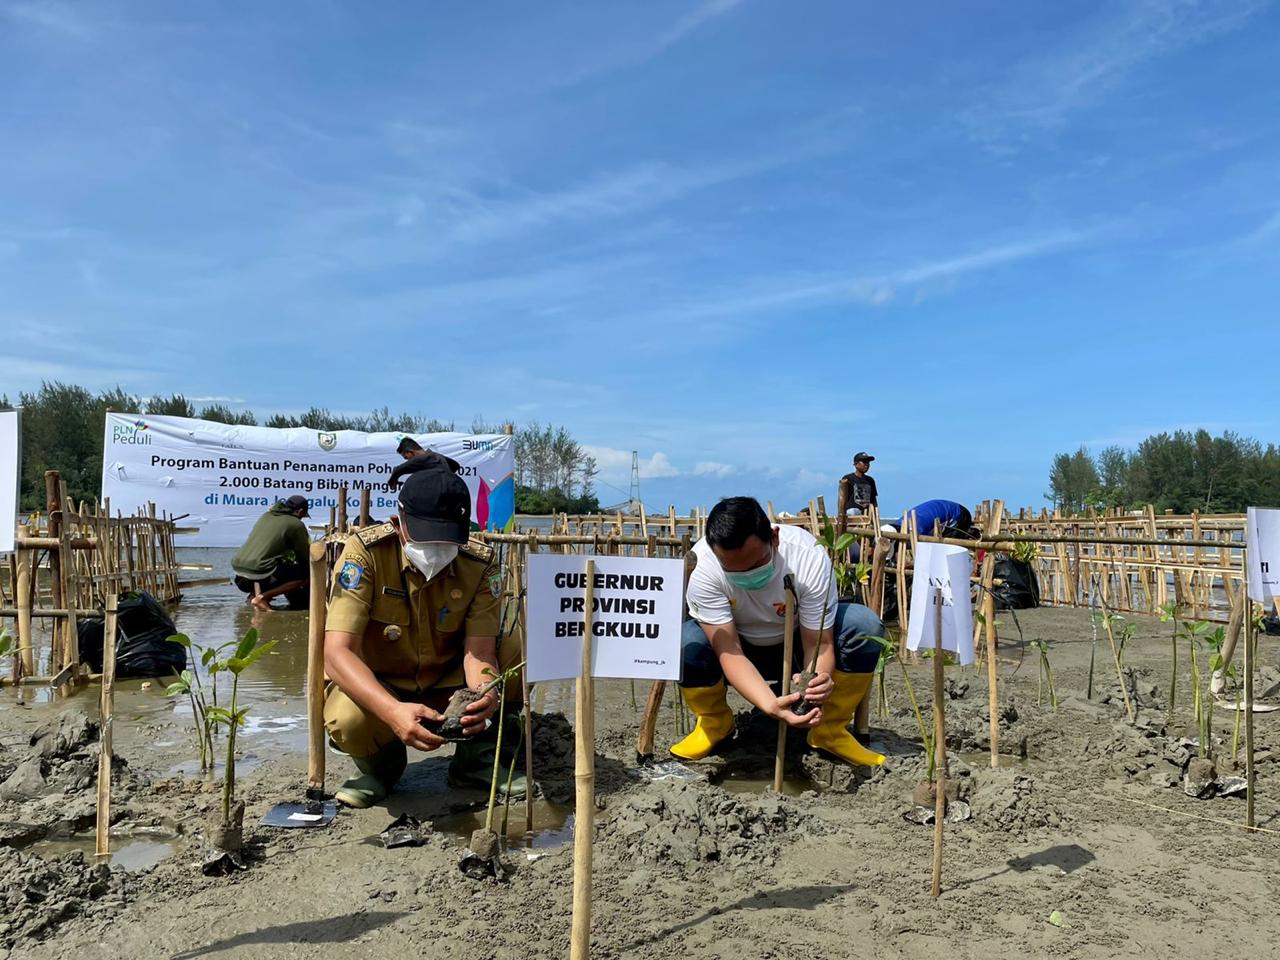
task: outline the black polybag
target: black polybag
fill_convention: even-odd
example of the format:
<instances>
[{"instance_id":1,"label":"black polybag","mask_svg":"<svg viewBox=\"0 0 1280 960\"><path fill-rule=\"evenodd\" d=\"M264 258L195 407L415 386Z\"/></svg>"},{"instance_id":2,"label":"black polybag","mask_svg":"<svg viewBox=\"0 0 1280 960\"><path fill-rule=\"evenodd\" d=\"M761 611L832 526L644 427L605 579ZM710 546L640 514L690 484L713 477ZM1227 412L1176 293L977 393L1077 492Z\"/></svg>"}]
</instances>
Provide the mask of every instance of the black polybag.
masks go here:
<instances>
[{"instance_id":1,"label":"black polybag","mask_svg":"<svg viewBox=\"0 0 1280 960\"><path fill-rule=\"evenodd\" d=\"M1003 582L992 589L996 609L1026 609L1038 607L1040 595L1037 575L1030 564L1018 560L1004 553L997 553L994 568L994 578Z\"/></svg>"},{"instance_id":2,"label":"black polybag","mask_svg":"<svg viewBox=\"0 0 1280 960\"><path fill-rule=\"evenodd\" d=\"M148 592L131 592L120 595L116 642L116 674L118 678L160 677L179 674L186 666L186 649L166 639L179 631L164 609ZM77 625L81 658L94 672L102 672L104 618L99 616L78 618Z\"/></svg>"}]
</instances>

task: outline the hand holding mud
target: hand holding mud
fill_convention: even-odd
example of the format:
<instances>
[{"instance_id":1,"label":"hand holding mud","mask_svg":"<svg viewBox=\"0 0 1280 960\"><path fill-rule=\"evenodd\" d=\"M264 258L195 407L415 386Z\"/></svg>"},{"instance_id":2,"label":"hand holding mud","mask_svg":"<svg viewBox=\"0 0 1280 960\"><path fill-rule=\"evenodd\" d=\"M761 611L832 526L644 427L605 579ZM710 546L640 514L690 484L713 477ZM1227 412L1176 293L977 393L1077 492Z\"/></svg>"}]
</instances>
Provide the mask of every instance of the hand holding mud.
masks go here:
<instances>
[{"instance_id":1,"label":"hand holding mud","mask_svg":"<svg viewBox=\"0 0 1280 960\"><path fill-rule=\"evenodd\" d=\"M814 706L819 706L826 702L834 688L834 682L831 675L825 672L815 674L805 673L795 674L792 679L793 690L803 694L803 701L798 701L792 709L801 716Z\"/></svg>"},{"instance_id":2,"label":"hand holding mud","mask_svg":"<svg viewBox=\"0 0 1280 960\"><path fill-rule=\"evenodd\" d=\"M806 729L816 726L822 719L822 709L815 705L808 711L798 715L795 711L795 706L802 698L802 693L796 692L784 696L778 697L771 712L775 719L782 720L792 727L799 729Z\"/></svg>"},{"instance_id":3,"label":"hand holding mud","mask_svg":"<svg viewBox=\"0 0 1280 960\"><path fill-rule=\"evenodd\" d=\"M425 752L433 751L446 743L445 739L427 729L423 722L439 723L443 718L439 712L421 704L398 702L390 711L386 719L396 737L406 745Z\"/></svg>"}]
</instances>

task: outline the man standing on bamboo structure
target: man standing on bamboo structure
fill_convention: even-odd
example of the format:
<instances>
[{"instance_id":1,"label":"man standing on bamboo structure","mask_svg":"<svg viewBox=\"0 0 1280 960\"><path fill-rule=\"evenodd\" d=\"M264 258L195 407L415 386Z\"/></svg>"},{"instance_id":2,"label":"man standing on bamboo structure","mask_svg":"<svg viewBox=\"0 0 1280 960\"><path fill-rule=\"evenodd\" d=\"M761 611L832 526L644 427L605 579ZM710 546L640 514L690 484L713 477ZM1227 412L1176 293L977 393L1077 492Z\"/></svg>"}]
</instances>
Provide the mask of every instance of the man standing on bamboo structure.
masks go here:
<instances>
[{"instance_id":1,"label":"man standing on bamboo structure","mask_svg":"<svg viewBox=\"0 0 1280 960\"><path fill-rule=\"evenodd\" d=\"M876 457L860 450L853 458L854 471L841 478L847 482L847 503L843 505L846 509L852 509L856 515L865 515L872 506L878 506L878 492L875 480L868 473L870 464Z\"/></svg>"},{"instance_id":2,"label":"man standing on bamboo structure","mask_svg":"<svg viewBox=\"0 0 1280 960\"><path fill-rule=\"evenodd\" d=\"M499 673L519 662L519 644L499 644L501 575L493 549L469 537L471 496L455 461L430 451L414 457L398 497L398 515L390 522L362 530L348 539L338 563L326 620L325 667L329 679L324 710L325 726L332 744L351 757L360 773L336 790L336 798L347 806L364 808L383 802L405 772L408 747L429 753L450 742L438 730L451 695L463 687L479 692ZM492 689L466 706L449 772L451 786L488 788L497 742L498 692ZM503 770L498 783L505 790L510 763L519 761L514 736L502 745ZM524 794L525 776L513 774L511 795ZM512 698L519 699L520 682L506 684Z\"/></svg>"},{"instance_id":3,"label":"man standing on bamboo structure","mask_svg":"<svg viewBox=\"0 0 1280 960\"><path fill-rule=\"evenodd\" d=\"M708 515L705 535L693 548L699 560L688 583L687 598L691 618L683 632L681 693L697 720L694 731L670 749L674 756L687 760L703 759L734 731L734 716L728 704L726 682L766 715L808 732L808 744L842 761L873 766L883 764L885 757L862 746L847 730L857 707L869 691L881 646L869 637L883 636L883 623L867 606L839 602L830 557L811 534L797 526L773 526L755 498L734 497L721 500ZM785 581L789 577L795 584L799 640L791 666L795 683L818 649L816 671L807 688L781 697L771 686L781 680L784 643ZM798 716L792 706L802 699L812 708Z\"/></svg>"},{"instance_id":4,"label":"man standing on bamboo structure","mask_svg":"<svg viewBox=\"0 0 1280 960\"><path fill-rule=\"evenodd\" d=\"M309 516L308 500L302 495L294 495L276 503L257 520L246 541L231 561L235 586L248 595L248 602L261 609L270 609L270 600L283 594L290 609L306 609L309 601L309 579L308 562L310 538L302 518Z\"/></svg>"}]
</instances>

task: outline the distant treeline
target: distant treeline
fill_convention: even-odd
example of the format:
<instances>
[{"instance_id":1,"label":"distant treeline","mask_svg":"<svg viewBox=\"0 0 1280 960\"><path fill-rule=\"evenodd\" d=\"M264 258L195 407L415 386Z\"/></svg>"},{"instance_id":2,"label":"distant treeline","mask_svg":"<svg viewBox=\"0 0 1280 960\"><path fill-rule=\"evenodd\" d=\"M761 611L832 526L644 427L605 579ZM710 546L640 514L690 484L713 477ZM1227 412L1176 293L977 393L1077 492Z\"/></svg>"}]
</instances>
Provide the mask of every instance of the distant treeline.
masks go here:
<instances>
[{"instance_id":1,"label":"distant treeline","mask_svg":"<svg viewBox=\"0 0 1280 960\"><path fill-rule=\"evenodd\" d=\"M44 471L58 469L74 501L95 501L100 494L104 422L107 411L190 417L231 424L308 428L329 431L349 429L370 432L434 433L457 430L454 422L405 413L394 415L385 407L364 416L347 416L314 406L300 416L274 414L261 420L250 410L235 410L216 402L197 407L182 394L144 398L119 389L95 393L76 385L45 381L36 393L20 393L16 405L22 407L23 454L21 500L24 509L43 509L45 504ZM597 472L595 460L561 427L534 423L514 429L517 470L516 509L520 513L596 512L599 507L593 488ZM505 427L476 420L467 429L474 433L501 433ZM14 405L7 396L0 397L0 409L12 409Z\"/></svg>"},{"instance_id":2,"label":"distant treeline","mask_svg":"<svg viewBox=\"0 0 1280 960\"><path fill-rule=\"evenodd\" d=\"M1280 451L1275 444L1267 444L1227 431L1217 438L1203 430L1154 434L1130 451L1116 445L1104 447L1095 458L1086 447L1055 456L1049 475L1050 491L1045 496L1068 513L1088 507L1138 508L1150 503L1159 511L1172 510L1179 514L1241 512L1248 506L1280 506Z\"/></svg>"}]
</instances>

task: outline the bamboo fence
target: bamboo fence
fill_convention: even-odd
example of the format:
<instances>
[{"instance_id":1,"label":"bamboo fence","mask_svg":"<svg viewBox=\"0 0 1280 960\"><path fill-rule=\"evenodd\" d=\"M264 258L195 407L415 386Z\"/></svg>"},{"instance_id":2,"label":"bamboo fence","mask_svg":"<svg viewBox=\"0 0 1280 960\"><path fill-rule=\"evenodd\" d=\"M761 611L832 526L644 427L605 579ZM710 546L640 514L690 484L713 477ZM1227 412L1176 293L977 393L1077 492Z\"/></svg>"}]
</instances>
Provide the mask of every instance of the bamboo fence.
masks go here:
<instances>
[{"instance_id":1,"label":"bamboo fence","mask_svg":"<svg viewBox=\"0 0 1280 960\"><path fill-rule=\"evenodd\" d=\"M13 620L17 647L10 678L0 678L0 683L47 684L58 687L90 676L80 656L77 619L104 615L107 596L145 590L162 603L177 603L183 589L205 581L179 580L182 571L208 569L207 565L179 563L175 554L174 537L195 529L179 527L171 516L159 516L153 503L126 517L119 511L112 517L109 502L73 504L57 471L46 472L46 511L32 515L18 529L14 552L0 571L0 621ZM47 662L38 662L34 622L53 620Z\"/></svg>"}]
</instances>

